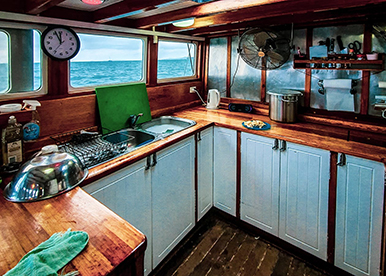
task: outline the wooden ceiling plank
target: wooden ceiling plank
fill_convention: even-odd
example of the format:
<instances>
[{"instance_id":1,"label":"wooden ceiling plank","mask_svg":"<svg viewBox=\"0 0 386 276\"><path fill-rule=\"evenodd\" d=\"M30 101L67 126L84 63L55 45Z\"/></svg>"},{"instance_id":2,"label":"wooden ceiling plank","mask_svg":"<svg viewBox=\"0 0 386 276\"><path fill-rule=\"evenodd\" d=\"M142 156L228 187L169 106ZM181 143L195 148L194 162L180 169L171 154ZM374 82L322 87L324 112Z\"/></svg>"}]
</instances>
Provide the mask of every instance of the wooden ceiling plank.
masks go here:
<instances>
[{"instance_id":1,"label":"wooden ceiling plank","mask_svg":"<svg viewBox=\"0 0 386 276\"><path fill-rule=\"evenodd\" d=\"M40 13L45 11L52 7L53 7L65 1L66 0L27 0L25 4L25 13L30 14L40 14Z\"/></svg>"},{"instance_id":2,"label":"wooden ceiling plank","mask_svg":"<svg viewBox=\"0 0 386 276\"><path fill-rule=\"evenodd\" d=\"M66 19L69 20L74 20L79 21L80 18L83 22L92 22L92 14L88 12L84 11L71 9L60 7L53 7L42 13L39 15L52 18Z\"/></svg>"},{"instance_id":3,"label":"wooden ceiling plank","mask_svg":"<svg viewBox=\"0 0 386 276\"><path fill-rule=\"evenodd\" d=\"M303 14L310 13L310 19L312 19L312 16L318 14L311 9L305 10L299 9L298 6L288 2L286 3L281 3L282 9L277 9L277 7L272 5L268 6L264 8L264 12L258 12L253 8L243 10L239 10L231 13L223 13L205 17L196 18L195 22L192 26L188 27L189 29L196 28L194 29L210 26L223 25L240 22L240 18L242 18L244 23L246 21L258 20L266 18L273 22L273 18L277 20L279 24L283 24L281 17L288 15L294 15L293 21L296 21L295 15L303 17ZM326 16L333 13L336 18L340 17L340 13L342 12L343 8L335 8L332 10L322 9L321 12L325 12L325 14L321 14L321 16ZM180 32L183 28L177 28L173 26L168 26L165 32ZM360 11L363 7L355 8ZM329 1L331 0L324 0Z\"/></svg>"},{"instance_id":4,"label":"wooden ceiling plank","mask_svg":"<svg viewBox=\"0 0 386 276\"><path fill-rule=\"evenodd\" d=\"M330 22L343 22L347 23L352 22L359 22L360 19L364 19L368 16L371 15L374 19L380 16L386 16L386 3L378 5L373 5L365 8L361 7L346 9L341 9L318 12L313 12L294 14L265 18L249 21L244 21L239 23L222 25L213 27L208 26L191 30L190 29L185 31L169 25L164 31L177 33L187 35L198 35L202 36L205 35L220 34L226 32L236 32L240 29L244 29L254 27L272 27L278 25L283 25L293 23L298 26L304 24L310 24L314 22L319 25Z\"/></svg>"},{"instance_id":5,"label":"wooden ceiling plank","mask_svg":"<svg viewBox=\"0 0 386 276\"><path fill-rule=\"evenodd\" d=\"M176 2L172 0L124 0L124 1L105 7L107 8L100 9L94 12L93 13L93 21L96 23L104 23L115 20L120 19L127 16L127 14L137 11L143 10L152 7L156 7L156 6L171 2Z\"/></svg>"},{"instance_id":6,"label":"wooden ceiling plank","mask_svg":"<svg viewBox=\"0 0 386 276\"><path fill-rule=\"evenodd\" d=\"M196 17L196 22L201 17L206 16L207 26L213 24L213 20L207 17L208 14L216 14L211 18L215 18L214 16L232 17L232 21L228 20L224 20L223 24L231 23L233 21L247 20L245 14L248 16L257 14L263 17L282 15L291 13L319 11L368 5L369 4L376 4L386 2L386 0L353 0L349 1L343 0L326 0L320 1L298 0L257 1L247 0L248 1L236 0L221 0L197 6L166 13L163 14L135 20L133 27L140 28L146 28L163 23L179 20L191 17ZM202 21L199 26L193 26L196 27L203 27L204 21ZM249 5L241 5L245 2L249 2ZM234 11L232 12L224 13L227 11ZM246 8L241 8L240 5ZM252 2L256 3L254 6Z\"/></svg>"}]
</instances>

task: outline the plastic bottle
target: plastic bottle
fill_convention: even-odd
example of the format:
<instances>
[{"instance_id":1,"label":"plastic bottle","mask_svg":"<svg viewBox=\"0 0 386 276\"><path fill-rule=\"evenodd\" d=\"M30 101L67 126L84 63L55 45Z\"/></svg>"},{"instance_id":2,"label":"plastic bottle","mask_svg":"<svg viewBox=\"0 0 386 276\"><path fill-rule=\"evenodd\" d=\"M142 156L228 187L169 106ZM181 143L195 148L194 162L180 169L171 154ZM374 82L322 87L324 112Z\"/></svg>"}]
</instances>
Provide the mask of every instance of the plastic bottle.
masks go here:
<instances>
[{"instance_id":1,"label":"plastic bottle","mask_svg":"<svg viewBox=\"0 0 386 276\"><path fill-rule=\"evenodd\" d=\"M35 100L25 100L23 102L24 104L23 108L27 107L28 108L32 110L32 120L24 125L23 128L23 137L24 141L33 141L37 139L39 137L40 133L40 118L37 110L36 109L37 106L41 106L40 102L39 102Z\"/></svg>"},{"instance_id":2,"label":"plastic bottle","mask_svg":"<svg viewBox=\"0 0 386 276\"><path fill-rule=\"evenodd\" d=\"M2 147L3 165L7 165L17 162L17 163L22 162L22 125L17 122L15 116L10 116L8 120L8 126L2 130Z\"/></svg>"}]
</instances>

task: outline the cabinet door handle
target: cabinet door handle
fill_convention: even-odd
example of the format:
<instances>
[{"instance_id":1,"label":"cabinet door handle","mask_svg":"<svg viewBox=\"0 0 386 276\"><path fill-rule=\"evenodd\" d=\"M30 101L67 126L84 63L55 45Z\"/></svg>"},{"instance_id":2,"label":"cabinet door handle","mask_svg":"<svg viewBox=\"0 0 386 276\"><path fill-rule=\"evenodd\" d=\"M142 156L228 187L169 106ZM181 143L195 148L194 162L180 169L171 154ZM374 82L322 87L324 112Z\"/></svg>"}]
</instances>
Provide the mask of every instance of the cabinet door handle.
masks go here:
<instances>
[{"instance_id":1,"label":"cabinet door handle","mask_svg":"<svg viewBox=\"0 0 386 276\"><path fill-rule=\"evenodd\" d=\"M153 155L153 164L152 162L151 167L154 167L157 163L157 157L155 152Z\"/></svg>"},{"instance_id":2,"label":"cabinet door handle","mask_svg":"<svg viewBox=\"0 0 386 276\"><path fill-rule=\"evenodd\" d=\"M277 139L274 140L274 144L272 148L274 150L280 149L279 148L279 140Z\"/></svg>"},{"instance_id":3,"label":"cabinet door handle","mask_svg":"<svg viewBox=\"0 0 386 276\"><path fill-rule=\"evenodd\" d=\"M147 156L145 168L145 170L148 170L150 168L151 164L150 165L151 161L151 156Z\"/></svg>"},{"instance_id":4,"label":"cabinet door handle","mask_svg":"<svg viewBox=\"0 0 386 276\"><path fill-rule=\"evenodd\" d=\"M345 166L346 164L346 155L343 153L341 153L339 157L339 161L337 163L338 166Z\"/></svg>"},{"instance_id":5,"label":"cabinet door handle","mask_svg":"<svg viewBox=\"0 0 386 276\"><path fill-rule=\"evenodd\" d=\"M199 131L197 134L197 141L201 141L202 139L201 138L201 134Z\"/></svg>"},{"instance_id":6,"label":"cabinet door handle","mask_svg":"<svg viewBox=\"0 0 386 276\"><path fill-rule=\"evenodd\" d=\"M286 141L282 140L280 140L280 152L284 152L286 149Z\"/></svg>"}]
</instances>

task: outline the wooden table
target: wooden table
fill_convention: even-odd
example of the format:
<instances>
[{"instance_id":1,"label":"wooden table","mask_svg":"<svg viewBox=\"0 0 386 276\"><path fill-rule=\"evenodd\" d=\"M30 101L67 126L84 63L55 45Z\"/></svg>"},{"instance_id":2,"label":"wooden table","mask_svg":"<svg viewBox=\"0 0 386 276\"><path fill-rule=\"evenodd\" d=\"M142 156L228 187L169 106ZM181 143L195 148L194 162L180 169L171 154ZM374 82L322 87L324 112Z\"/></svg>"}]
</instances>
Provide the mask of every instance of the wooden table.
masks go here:
<instances>
[{"instance_id":1,"label":"wooden table","mask_svg":"<svg viewBox=\"0 0 386 276\"><path fill-rule=\"evenodd\" d=\"M43 201L27 203L14 203L6 201L0 191L0 275L2 275L17 264L20 259L28 252L55 233L64 231L68 229L86 231L89 235L89 242L85 249L66 266L65 272L77 270L82 275L143 275L143 259L146 246L146 238L142 233L78 187L66 193Z\"/></svg>"}]
</instances>

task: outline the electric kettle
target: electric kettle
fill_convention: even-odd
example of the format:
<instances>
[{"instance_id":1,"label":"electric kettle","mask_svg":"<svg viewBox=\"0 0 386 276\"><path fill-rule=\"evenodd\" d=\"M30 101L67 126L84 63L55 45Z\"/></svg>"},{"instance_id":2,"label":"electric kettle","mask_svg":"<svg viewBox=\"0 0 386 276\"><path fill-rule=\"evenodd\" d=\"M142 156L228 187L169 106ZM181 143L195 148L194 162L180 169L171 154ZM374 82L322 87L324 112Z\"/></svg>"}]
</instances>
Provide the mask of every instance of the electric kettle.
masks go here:
<instances>
[{"instance_id":1,"label":"electric kettle","mask_svg":"<svg viewBox=\"0 0 386 276\"><path fill-rule=\"evenodd\" d=\"M218 90L216 89L211 89L208 91L207 102L206 108L209 109L217 109L219 105L220 101L220 94Z\"/></svg>"}]
</instances>

